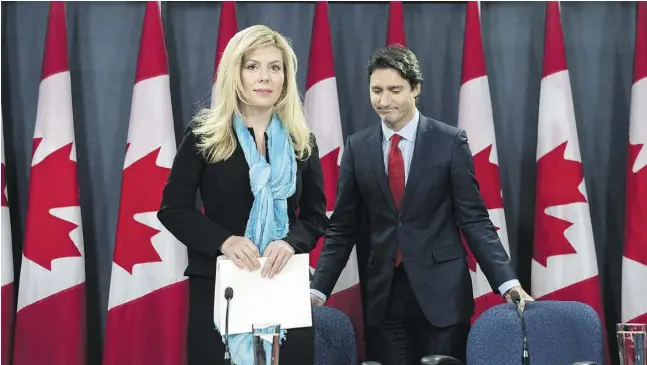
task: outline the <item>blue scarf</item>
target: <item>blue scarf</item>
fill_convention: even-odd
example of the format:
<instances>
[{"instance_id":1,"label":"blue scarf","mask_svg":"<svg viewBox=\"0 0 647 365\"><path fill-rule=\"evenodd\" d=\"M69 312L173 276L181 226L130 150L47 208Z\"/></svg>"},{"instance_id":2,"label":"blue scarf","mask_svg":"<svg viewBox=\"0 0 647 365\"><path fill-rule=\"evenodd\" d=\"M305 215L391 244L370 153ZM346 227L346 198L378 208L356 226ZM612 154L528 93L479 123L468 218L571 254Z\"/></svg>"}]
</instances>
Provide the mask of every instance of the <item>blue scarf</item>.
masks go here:
<instances>
[{"instance_id":1,"label":"blue scarf","mask_svg":"<svg viewBox=\"0 0 647 365\"><path fill-rule=\"evenodd\" d=\"M289 220L287 210L287 198L293 195L296 190L296 163L294 151L289 140L289 135L284 128L277 115L273 114L272 119L267 129L268 140L267 140L270 165L258 151L255 141L238 115L233 116L234 130L250 169L249 170L250 185L254 200L246 227L245 236L251 240L258 248L261 256L268 245L273 241L282 239L287 235L289 228ZM252 337L252 333L242 333L229 336L230 349L232 362L238 365L253 365L254 361ZM267 356L267 364L271 364L271 345L269 341L264 341L264 345ZM281 344L285 339L285 330L281 329L280 338Z\"/></svg>"}]
</instances>

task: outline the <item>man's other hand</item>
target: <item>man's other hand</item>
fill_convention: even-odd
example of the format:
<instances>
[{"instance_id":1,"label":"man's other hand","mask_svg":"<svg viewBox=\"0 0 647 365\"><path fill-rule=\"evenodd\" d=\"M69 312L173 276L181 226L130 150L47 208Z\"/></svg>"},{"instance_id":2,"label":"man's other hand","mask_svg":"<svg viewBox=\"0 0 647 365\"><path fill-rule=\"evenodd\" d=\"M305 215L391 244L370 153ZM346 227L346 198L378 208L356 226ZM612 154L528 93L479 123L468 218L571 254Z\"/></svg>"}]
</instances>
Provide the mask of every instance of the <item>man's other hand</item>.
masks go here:
<instances>
[{"instance_id":1,"label":"man's other hand","mask_svg":"<svg viewBox=\"0 0 647 365\"><path fill-rule=\"evenodd\" d=\"M311 304L313 307L316 306L322 306L324 303L324 301L320 298L314 294L310 294L311 300Z\"/></svg>"},{"instance_id":2,"label":"man's other hand","mask_svg":"<svg viewBox=\"0 0 647 365\"><path fill-rule=\"evenodd\" d=\"M520 306L522 310L525 308L525 302L530 301L534 301L534 299L529 295L525 292L521 286L515 286L509 290L505 293L504 297L508 303L512 303L512 299L510 293L513 291L517 291L519 294L521 300L520 301Z\"/></svg>"}]
</instances>

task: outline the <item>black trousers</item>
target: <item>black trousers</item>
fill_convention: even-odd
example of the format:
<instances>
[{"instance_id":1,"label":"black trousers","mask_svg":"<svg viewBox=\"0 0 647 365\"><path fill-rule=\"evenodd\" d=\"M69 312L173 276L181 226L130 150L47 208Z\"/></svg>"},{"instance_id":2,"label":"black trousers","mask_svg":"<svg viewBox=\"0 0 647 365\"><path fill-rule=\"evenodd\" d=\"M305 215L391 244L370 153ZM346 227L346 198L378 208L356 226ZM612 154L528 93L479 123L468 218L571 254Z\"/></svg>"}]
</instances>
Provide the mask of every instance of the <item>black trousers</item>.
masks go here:
<instances>
[{"instance_id":1,"label":"black trousers","mask_svg":"<svg viewBox=\"0 0 647 365\"><path fill-rule=\"evenodd\" d=\"M188 365L213 365L224 364L224 346L221 334L216 330L213 317L215 278L192 276L189 280L189 318L187 339L188 359ZM289 329L279 351L279 365L314 365L314 329L310 328Z\"/></svg>"},{"instance_id":2,"label":"black trousers","mask_svg":"<svg viewBox=\"0 0 647 365\"><path fill-rule=\"evenodd\" d=\"M429 355L449 355L465 363L467 338L470 326L469 321L444 328L434 327L425 317L414 294L404 267L400 265L395 272L385 318L379 327L373 327L367 326L366 333L368 360L380 361L382 365L419 365L422 357Z\"/></svg>"}]
</instances>

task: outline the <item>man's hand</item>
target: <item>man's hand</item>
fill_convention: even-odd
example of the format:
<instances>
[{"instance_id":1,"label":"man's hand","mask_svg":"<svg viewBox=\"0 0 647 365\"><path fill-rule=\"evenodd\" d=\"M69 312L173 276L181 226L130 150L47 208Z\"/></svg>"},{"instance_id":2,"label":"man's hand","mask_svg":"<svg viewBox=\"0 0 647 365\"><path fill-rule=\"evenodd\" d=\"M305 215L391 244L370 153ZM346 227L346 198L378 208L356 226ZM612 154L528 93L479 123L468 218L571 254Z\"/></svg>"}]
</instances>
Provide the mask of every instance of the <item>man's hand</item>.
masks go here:
<instances>
[{"instance_id":1,"label":"man's hand","mask_svg":"<svg viewBox=\"0 0 647 365\"><path fill-rule=\"evenodd\" d=\"M282 240L278 240L270 243L266 248L263 254L263 257L268 257L261 272L263 278L267 276L271 279L283 269L289 260L294 254L294 249L286 242Z\"/></svg>"},{"instance_id":2,"label":"man's hand","mask_svg":"<svg viewBox=\"0 0 647 365\"><path fill-rule=\"evenodd\" d=\"M508 303L511 303L512 301L510 293L513 291L517 291L519 294L521 300L520 301L520 306L522 310L525 308L525 302L528 301L534 301L534 299L529 295L525 292L521 286L515 286L507 291L504 296L504 297Z\"/></svg>"},{"instance_id":3,"label":"man's hand","mask_svg":"<svg viewBox=\"0 0 647 365\"><path fill-rule=\"evenodd\" d=\"M322 306L324 303L324 301L316 295L311 293L310 295L311 299L311 306L315 307L316 306Z\"/></svg>"}]
</instances>

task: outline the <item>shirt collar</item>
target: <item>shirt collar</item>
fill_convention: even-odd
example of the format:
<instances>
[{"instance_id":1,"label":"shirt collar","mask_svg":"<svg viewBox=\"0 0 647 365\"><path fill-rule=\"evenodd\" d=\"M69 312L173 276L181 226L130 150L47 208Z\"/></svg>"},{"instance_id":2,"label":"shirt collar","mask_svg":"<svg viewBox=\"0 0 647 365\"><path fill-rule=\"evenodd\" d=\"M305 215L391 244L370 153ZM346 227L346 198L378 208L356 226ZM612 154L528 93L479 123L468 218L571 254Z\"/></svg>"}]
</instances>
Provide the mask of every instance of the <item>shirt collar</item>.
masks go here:
<instances>
[{"instance_id":1,"label":"shirt collar","mask_svg":"<svg viewBox=\"0 0 647 365\"><path fill-rule=\"evenodd\" d=\"M404 139L413 143L415 142L419 120L419 112L417 108L415 108L415 112L413 118L397 133ZM384 140L384 141L388 141L396 132L389 128L382 122L381 124Z\"/></svg>"}]
</instances>

